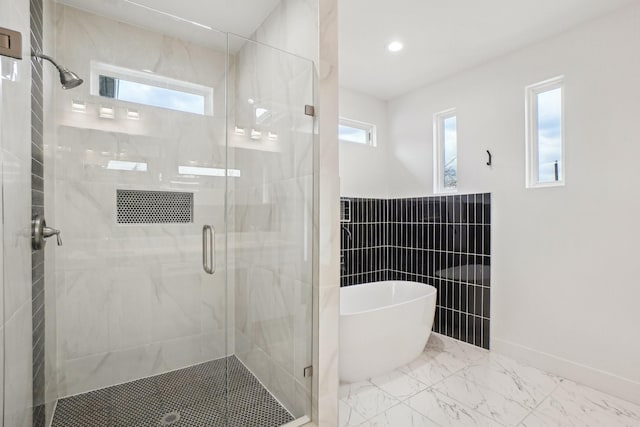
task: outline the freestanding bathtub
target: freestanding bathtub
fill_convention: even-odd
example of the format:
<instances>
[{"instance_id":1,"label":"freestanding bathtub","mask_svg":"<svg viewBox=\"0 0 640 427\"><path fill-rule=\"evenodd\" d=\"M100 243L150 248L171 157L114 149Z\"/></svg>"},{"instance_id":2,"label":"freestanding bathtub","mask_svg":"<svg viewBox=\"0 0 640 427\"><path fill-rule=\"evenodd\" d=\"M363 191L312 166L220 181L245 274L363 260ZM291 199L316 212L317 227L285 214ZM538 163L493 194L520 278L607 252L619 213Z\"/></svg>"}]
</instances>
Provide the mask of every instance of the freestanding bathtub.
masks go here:
<instances>
[{"instance_id":1,"label":"freestanding bathtub","mask_svg":"<svg viewBox=\"0 0 640 427\"><path fill-rule=\"evenodd\" d=\"M410 362L419 356L427 343L433 323L436 303L436 289L428 285L414 282L396 281L385 281L344 287L340 291L340 308L339 375L341 380L347 382L357 382L393 370Z\"/></svg>"}]
</instances>

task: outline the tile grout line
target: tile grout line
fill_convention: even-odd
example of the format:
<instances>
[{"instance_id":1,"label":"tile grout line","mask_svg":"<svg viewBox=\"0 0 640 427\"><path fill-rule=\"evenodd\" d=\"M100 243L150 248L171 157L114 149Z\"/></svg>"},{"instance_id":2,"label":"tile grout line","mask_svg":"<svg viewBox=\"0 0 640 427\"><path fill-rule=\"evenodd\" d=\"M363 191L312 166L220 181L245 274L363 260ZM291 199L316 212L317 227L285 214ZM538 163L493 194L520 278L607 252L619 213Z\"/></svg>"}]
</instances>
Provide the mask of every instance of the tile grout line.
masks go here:
<instances>
[{"instance_id":1,"label":"tile grout line","mask_svg":"<svg viewBox=\"0 0 640 427\"><path fill-rule=\"evenodd\" d=\"M534 414L537 410L546 400L550 398L553 393L559 388L560 388L562 380L562 377L558 377L560 380L553 390L549 393L533 408L521 419L517 425L521 425L523 421L527 419L530 415Z\"/></svg>"},{"instance_id":2,"label":"tile grout line","mask_svg":"<svg viewBox=\"0 0 640 427\"><path fill-rule=\"evenodd\" d=\"M379 413L379 414L373 416L365 420L363 423L359 424L359 426L363 426L370 421L380 415L382 415L394 408L398 406L404 406L414 413L418 414L422 417L426 418L430 421L437 426L442 427L444 427L442 425L436 422L432 419L428 417L416 410L414 408L407 404L403 401L399 401L399 402L388 409ZM396 427L402 427L400 426L393 426Z\"/></svg>"},{"instance_id":3,"label":"tile grout line","mask_svg":"<svg viewBox=\"0 0 640 427\"><path fill-rule=\"evenodd\" d=\"M487 418L499 424L504 425L492 417L487 416L481 413L469 405L454 398L435 389L435 386L442 383L446 380L455 376L476 385L480 385L478 383L459 376L458 374L489 354L488 352L487 355L484 355L476 360L466 361L464 366L452 372L448 375L430 385L408 374L404 374L426 386L427 388L412 395L399 402L403 403L415 396L425 391L430 390L435 393L437 393L448 398L479 415L482 417ZM459 343L466 345L471 345L465 342L457 340L447 336L443 336L451 340L457 345ZM458 358L446 350L441 353L449 353L453 358ZM483 387L495 393L492 389L485 386ZM409 405L408 405L412 410L416 410Z\"/></svg>"},{"instance_id":4,"label":"tile grout line","mask_svg":"<svg viewBox=\"0 0 640 427\"><path fill-rule=\"evenodd\" d=\"M505 425L492 417L484 415L468 404L460 401L446 394L439 391L434 388L437 385L442 383L446 380L455 376L464 380L467 381L467 380L457 375L460 372L469 367L472 363L467 363L465 366L455 371L449 375L434 383L426 389L410 397L413 397L418 394L428 390L430 390L433 392L452 400L457 403L483 418L489 419L495 422L500 425ZM474 382L468 381L475 385L478 384ZM410 408L413 409L413 407Z\"/></svg>"},{"instance_id":5,"label":"tile grout line","mask_svg":"<svg viewBox=\"0 0 640 427\"><path fill-rule=\"evenodd\" d=\"M465 363L465 366L462 367L430 385L406 373L402 372L401 373L427 387L423 390L417 392L403 399L401 399L385 391L372 382L371 378L366 380L380 391L385 394L392 397L399 402L397 404L392 406L392 407L382 411L368 418L365 417L365 423L378 416L385 413L392 408L400 404L404 404L410 409L433 422L432 420L413 408L412 406L406 403L411 398L425 391L430 390L446 397L460 404L464 407L469 409L481 416L493 420L493 418L485 416L469 406L434 389L434 386L441 383L447 379L453 377L459 372L467 368L471 363ZM363 415L350 405L349 406L361 416ZM458 341L450 337L447 337L454 341ZM434 422L435 424L440 425L440 424Z\"/></svg>"},{"instance_id":6,"label":"tile grout line","mask_svg":"<svg viewBox=\"0 0 640 427\"><path fill-rule=\"evenodd\" d=\"M563 377L555 377L560 380L550 392L545 395L535 407L531 409L527 408L528 410L526 414L516 425L517 426L521 424L526 418L537 410L560 386ZM500 392L496 391L485 384L469 379L456 375L467 367L459 369L454 375L463 380L470 383L497 394L508 400L520 405L523 406L523 405L512 399L504 395ZM453 400L460 403L464 405L464 403L452 397L446 396ZM497 422L499 422L492 417L488 417ZM527 365L521 365L527 367ZM445 380L439 381L441 382Z\"/></svg>"},{"instance_id":7,"label":"tile grout line","mask_svg":"<svg viewBox=\"0 0 640 427\"><path fill-rule=\"evenodd\" d=\"M514 374L532 386L535 394L547 388L544 386L540 387L535 380L528 379L527 372L521 373L518 367L525 369L534 369L542 375L548 376L555 384L546 392L541 393L540 399L530 407L527 403L532 396L530 392L520 400L515 400L496 389L495 384L477 381L477 377L465 378L462 373L475 365L481 366L487 363L492 363L491 357L492 353L488 352L477 358L468 356L464 351L464 346L474 346L443 335L443 341L456 345L451 348L437 348L431 347L431 350L436 350L438 354L445 353L463 362L463 366L445 375L439 380L429 384L413 376L408 372L399 371L403 378L398 378L405 382L408 378L427 388L413 393L410 387L410 394L405 397L400 397L384 390L379 386L372 382L372 378L367 380L368 385L372 385L380 392L393 398L396 402L387 409L366 417L349 405L352 409L364 419L362 426L374 419L401 405L412 413L427 419L435 425L439 424L411 405L407 401L424 392L434 393L437 405L440 398L449 400L454 404L459 405L462 413L468 416L477 417L481 420L491 421L497 425L520 426L529 416L536 415L545 420L554 420L553 416L540 412L540 408L552 398L561 389L566 389L563 385L567 379L519 362L514 359L505 356L505 362L514 362L515 366L506 365L499 360L495 361L501 369L496 373L501 376ZM517 405L523 409L523 415L519 417L510 417L506 409L500 412L508 416L504 419L496 419L496 412L490 410L497 405L487 407L489 416L477 409L478 405L474 406L460 399L465 397L457 393L453 393L459 398L451 396L446 392L436 388L453 376L467 384L476 386L493 394L498 398L503 399ZM489 400L483 397L481 403L488 404ZM394 422L392 418L385 416L385 421ZM457 350L463 351L459 358ZM444 416L451 416L443 412ZM390 383L396 380L392 378ZM571 384L570 380L565 384ZM396 426L400 424L391 424Z\"/></svg>"}]
</instances>

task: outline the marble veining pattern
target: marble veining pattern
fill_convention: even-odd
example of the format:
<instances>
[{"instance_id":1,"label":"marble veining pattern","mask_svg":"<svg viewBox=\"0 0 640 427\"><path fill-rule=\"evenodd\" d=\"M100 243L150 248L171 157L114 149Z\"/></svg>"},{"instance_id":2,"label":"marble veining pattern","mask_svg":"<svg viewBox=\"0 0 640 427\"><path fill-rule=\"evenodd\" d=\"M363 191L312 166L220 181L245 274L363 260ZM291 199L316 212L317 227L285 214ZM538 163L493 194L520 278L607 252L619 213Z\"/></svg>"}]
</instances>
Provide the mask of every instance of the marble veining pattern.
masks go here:
<instances>
[{"instance_id":1,"label":"marble veining pattern","mask_svg":"<svg viewBox=\"0 0 640 427\"><path fill-rule=\"evenodd\" d=\"M225 180L218 177L181 174L178 166L219 167L226 163L225 128L226 53L190 43L59 4L55 11L58 59L88 81L91 75L91 60L136 70L147 69L159 75L212 87L215 116L201 116L137 104L138 120L128 120L125 110L133 105L92 95L89 83L67 92L57 91L55 130L55 198L49 206L55 206L56 226L64 231L64 247L58 248L55 262L57 297L56 305L63 308L56 320L59 363L58 382L60 396L67 396L181 368L233 353L232 339L227 346L225 332L232 327L231 305L226 305L227 284L233 282L233 271L227 271L226 230L234 221L225 222ZM193 223L117 224L116 193L117 189L193 192ZM217 231L215 245L216 275L206 275L201 268L201 231L203 223L212 225ZM142 162L148 165L147 172L110 170L108 165L111 160ZM114 119L98 117L97 108L102 104L114 108ZM80 112L72 110L72 101L85 102L86 111Z\"/></svg>"},{"instance_id":2,"label":"marble veining pattern","mask_svg":"<svg viewBox=\"0 0 640 427\"><path fill-rule=\"evenodd\" d=\"M640 406L519 363L509 358L433 333L422 355L414 362L390 373L357 383L340 385L339 427L402 426L516 426L520 427L559 426L640 426Z\"/></svg>"},{"instance_id":3,"label":"marble veining pattern","mask_svg":"<svg viewBox=\"0 0 640 427\"><path fill-rule=\"evenodd\" d=\"M243 177L237 181L228 198L234 206L234 227L231 233L234 243L230 248L234 260L235 282L234 322L235 326L235 353L256 375L259 379L295 417L310 413L311 381L303 376L304 367L311 364L312 253L313 189L313 118L304 115L304 106L313 103L313 68L311 62L262 45L248 42L235 54L236 62L233 90L237 100L251 99L253 103L238 101L230 111L229 121L237 128L254 128L263 133L274 132L278 138L261 145L231 133L229 145L234 154L230 168L242 170ZM269 117L261 121L256 120L256 108L264 109Z\"/></svg>"},{"instance_id":4,"label":"marble veining pattern","mask_svg":"<svg viewBox=\"0 0 640 427\"><path fill-rule=\"evenodd\" d=\"M22 60L15 60L5 57L0 58L0 157L1 161L0 172L3 189L3 219L0 229L3 239L3 246L0 250L0 266L3 272L3 291L0 297L0 334L4 339L0 341L0 362L6 367L0 375L0 379L4 385L0 391L0 398L4 403L0 412L0 424L7 426L32 426L33 387L32 360L33 349L32 334L31 251L29 231L31 214L31 146L30 142L31 88L31 63L29 59L31 46L29 40L30 25L29 18L29 2L13 0L2 0L0 4L0 27L12 29L23 33Z\"/></svg>"}]
</instances>

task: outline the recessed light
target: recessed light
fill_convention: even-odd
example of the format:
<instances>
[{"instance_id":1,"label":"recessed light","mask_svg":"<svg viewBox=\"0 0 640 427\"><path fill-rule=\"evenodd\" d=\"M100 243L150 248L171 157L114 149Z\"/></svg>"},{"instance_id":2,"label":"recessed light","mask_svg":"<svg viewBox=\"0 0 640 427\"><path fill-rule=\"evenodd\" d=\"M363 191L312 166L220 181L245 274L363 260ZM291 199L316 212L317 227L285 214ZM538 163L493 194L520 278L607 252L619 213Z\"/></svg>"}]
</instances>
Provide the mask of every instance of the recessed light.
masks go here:
<instances>
[{"instance_id":1,"label":"recessed light","mask_svg":"<svg viewBox=\"0 0 640 427\"><path fill-rule=\"evenodd\" d=\"M140 120L140 113L138 110L134 109L127 109L127 117L132 120Z\"/></svg>"},{"instance_id":2,"label":"recessed light","mask_svg":"<svg viewBox=\"0 0 640 427\"><path fill-rule=\"evenodd\" d=\"M387 50L389 50L391 52L397 52L402 50L404 46L401 42L397 41L393 41L387 45Z\"/></svg>"},{"instance_id":3,"label":"recessed light","mask_svg":"<svg viewBox=\"0 0 640 427\"><path fill-rule=\"evenodd\" d=\"M72 103L72 111L81 113L85 113L86 111L86 103L83 101L73 100Z\"/></svg>"},{"instance_id":4,"label":"recessed light","mask_svg":"<svg viewBox=\"0 0 640 427\"><path fill-rule=\"evenodd\" d=\"M113 107L107 106L100 106L99 109L99 117L103 118L114 119L115 115L115 112Z\"/></svg>"}]
</instances>

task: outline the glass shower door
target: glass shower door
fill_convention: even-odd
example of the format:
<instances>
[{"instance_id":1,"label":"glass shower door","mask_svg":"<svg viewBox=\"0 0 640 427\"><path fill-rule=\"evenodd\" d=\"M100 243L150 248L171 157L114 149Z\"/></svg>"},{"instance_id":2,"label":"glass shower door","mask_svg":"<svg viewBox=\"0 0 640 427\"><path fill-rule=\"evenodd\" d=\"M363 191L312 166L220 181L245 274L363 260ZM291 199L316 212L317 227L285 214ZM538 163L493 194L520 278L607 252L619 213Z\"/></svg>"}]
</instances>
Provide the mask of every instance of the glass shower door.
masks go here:
<instances>
[{"instance_id":1,"label":"glass shower door","mask_svg":"<svg viewBox=\"0 0 640 427\"><path fill-rule=\"evenodd\" d=\"M55 219L47 220L62 230L64 246L58 248L56 263L58 295L58 386L60 399L53 425L71 424L86 425L153 425L164 422L196 426L203 416L206 425L225 425L227 335L226 208L227 153L226 144L227 35L210 30L205 44L132 25L58 3L57 35L57 59L85 79L85 84L69 91L57 91L57 144L55 168ZM75 411L78 401L91 402L89 413Z\"/></svg>"},{"instance_id":2,"label":"glass shower door","mask_svg":"<svg viewBox=\"0 0 640 427\"><path fill-rule=\"evenodd\" d=\"M311 418L312 271L313 166L314 119L313 114L313 65L310 61L268 46L229 34L229 48L228 163L232 174L228 181L228 195L229 259L233 269L234 302L228 322L233 328L231 339L236 357L265 387L281 406L275 409L269 396L230 416L233 425L279 425L292 419ZM230 412L242 401L241 393L231 391L229 397ZM238 416L261 421L256 424L237 422ZM232 368L227 376L233 384L234 373Z\"/></svg>"},{"instance_id":3,"label":"glass shower door","mask_svg":"<svg viewBox=\"0 0 640 427\"><path fill-rule=\"evenodd\" d=\"M311 415L313 160L314 125L313 108L313 65L309 61L262 44L211 30L197 42L139 27L59 3L56 36L58 59L85 79L85 84L72 90L57 92L55 184L55 219L48 219L62 230L64 243L56 255L57 297L57 364L59 400L53 426L73 424L84 425L233 425L275 427Z\"/></svg>"}]
</instances>

